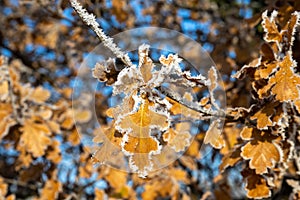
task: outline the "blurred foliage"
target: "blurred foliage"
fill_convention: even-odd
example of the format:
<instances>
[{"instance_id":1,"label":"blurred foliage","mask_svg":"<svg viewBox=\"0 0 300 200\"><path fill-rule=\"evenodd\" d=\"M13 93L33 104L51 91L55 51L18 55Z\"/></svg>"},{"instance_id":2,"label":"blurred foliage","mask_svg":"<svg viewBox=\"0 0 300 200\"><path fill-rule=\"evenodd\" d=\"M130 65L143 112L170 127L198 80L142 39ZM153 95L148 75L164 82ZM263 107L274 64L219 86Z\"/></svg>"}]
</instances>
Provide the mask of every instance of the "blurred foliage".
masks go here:
<instances>
[{"instance_id":1,"label":"blurred foliage","mask_svg":"<svg viewBox=\"0 0 300 200\"><path fill-rule=\"evenodd\" d=\"M299 65L295 64L287 65L283 64L283 58L300 62L300 37L297 31L290 53L280 50L276 45L284 41L264 40L265 30L261 24L263 11L278 10L275 26L284 31L294 11L300 10L300 1L294 0L259 1L241 0L232 1L222 0L157 0L151 1L131 0L81 0L81 4L89 11L94 13L103 30L110 36L132 28L147 26L157 26L179 31L201 43L210 54L222 76L226 93L228 107L233 108L229 114L238 118L226 121L222 135L225 145L219 150L215 150L202 160L199 150L205 136L205 132L199 133L185 154L171 165L143 179L134 174L127 174L105 166L93 167L91 153L84 148L79 138L72 118L72 89L80 64L85 56L100 42L93 31L88 28L74 12L67 0L50 1L46 0L1 0L0 5L0 53L0 62L0 199L146 199L237 199L269 197L273 199L300 199L299 119L300 105L298 96L289 95L289 88L296 88L295 93L299 92ZM97 95L96 109L99 121L106 123L107 100L100 91ZM91 114L82 109L74 111L82 124L88 123ZM297 82L287 86L279 80L285 76L279 73L289 73ZM284 71L270 67L270 63L277 63ZM257 159L259 154L267 155L263 158ZM232 77L239 70L239 77ZM264 72L265 68L270 69L269 73ZM252 104L254 109L247 110ZM87 103L88 99L78 103ZM258 63L257 58L262 58ZM272 54L281 55L277 57Z\"/></svg>"}]
</instances>

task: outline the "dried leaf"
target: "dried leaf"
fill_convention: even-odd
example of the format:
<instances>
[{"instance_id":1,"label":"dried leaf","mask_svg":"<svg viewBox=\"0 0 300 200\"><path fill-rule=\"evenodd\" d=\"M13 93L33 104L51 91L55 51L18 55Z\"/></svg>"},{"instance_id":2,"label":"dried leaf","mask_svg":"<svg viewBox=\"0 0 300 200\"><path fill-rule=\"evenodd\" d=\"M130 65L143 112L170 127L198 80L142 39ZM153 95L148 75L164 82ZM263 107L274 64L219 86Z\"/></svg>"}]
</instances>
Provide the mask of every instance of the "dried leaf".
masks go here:
<instances>
[{"instance_id":1,"label":"dried leaf","mask_svg":"<svg viewBox=\"0 0 300 200\"><path fill-rule=\"evenodd\" d=\"M266 132L261 131L257 129L249 128L245 127L242 132L241 134L242 138L247 140L252 139L252 140L242 147L241 154L242 157L247 160L249 159L250 161L249 165L251 169L255 169L257 174L261 174L266 173L268 172L268 168L272 168L276 165L274 164L277 163L282 159L282 150L279 145L275 143L275 141L276 137Z\"/></svg>"},{"instance_id":2,"label":"dried leaf","mask_svg":"<svg viewBox=\"0 0 300 200\"><path fill-rule=\"evenodd\" d=\"M267 93L267 91L271 89L273 95L274 93L275 97L275 98L281 102L285 101L294 100L298 99L300 94L299 95L300 76L296 74L293 70L293 69L296 65L294 61L292 59L290 54L288 54L288 55L284 57L283 61L279 63L279 69L275 74L275 75L270 78L267 85L260 91L261 94L266 93Z\"/></svg>"},{"instance_id":3,"label":"dried leaf","mask_svg":"<svg viewBox=\"0 0 300 200\"><path fill-rule=\"evenodd\" d=\"M47 152L47 156L46 154L47 159L51 161L56 164L59 164L62 158L61 153L60 146L60 142L56 140L53 140L51 145L48 147L50 147L48 151Z\"/></svg>"},{"instance_id":4,"label":"dried leaf","mask_svg":"<svg viewBox=\"0 0 300 200\"><path fill-rule=\"evenodd\" d=\"M240 147L239 147L235 149L233 149L225 155L224 156L222 159L222 161L219 167L220 171L223 172L226 168L235 166L238 162L242 159L240 155L241 151Z\"/></svg>"},{"instance_id":5,"label":"dried leaf","mask_svg":"<svg viewBox=\"0 0 300 200\"><path fill-rule=\"evenodd\" d=\"M107 85L111 85L117 81L117 79L119 72L116 67L115 60L114 60L110 58L111 59L109 59L103 63L96 63L95 67L93 69L93 77L97 78L100 82L106 82Z\"/></svg>"},{"instance_id":6,"label":"dried leaf","mask_svg":"<svg viewBox=\"0 0 300 200\"><path fill-rule=\"evenodd\" d=\"M104 178L108 182L110 186L116 190L120 190L121 189L126 185L127 181L127 173L113 168L109 168L107 172L105 172L106 174Z\"/></svg>"},{"instance_id":7,"label":"dried leaf","mask_svg":"<svg viewBox=\"0 0 300 200\"><path fill-rule=\"evenodd\" d=\"M210 125L208 130L207 131L205 136L204 141L205 144L209 144L213 146L213 147L217 149L221 149L225 144L225 142L222 137L222 129L220 129L220 120L214 120Z\"/></svg>"},{"instance_id":8,"label":"dried leaf","mask_svg":"<svg viewBox=\"0 0 300 200\"><path fill-rule=\"evenodd\" d=\"M95 196L94 200L100 200L107 199L107 197L104 191L105 190L101 190L97 188L95 188Z\"/></svg>"},{"instance_id":9,"label":"dried leaf","mask_svg":"<svg viewBox=\"0 0 300 200\"><path fill-rule=\"evenodd\" d=\"M54 180L50 179L49 181L48 179L44 187L41 191L41 194L40 199L57 199L59 194L62 190L62 183L57 180Z\"/></svg>"},{"instance_id":10,"label":"dried leaf","mask_svg":"<svg viewBox=\"0 0 300 200\"><path fill-rule=\"evenodd\" d=\"M9 92L9 86L7 81L2 81L4 82L0 82L0 100L3 101L8 98Z\"/></svg>"},{"instance_id":11,"label":"dried leaf","mask_svg":"<svg viewBox=\"0 0 300 200\"><path fill-rule=\"evenodd\" d=\"M121 122L117 122L120 132L129 132L131 136L139 138L149 138L150 136L150 130L155 127L160 129L161 130L166 130L169 126L169 121L168 116L164 113L161 112L159 113L150 108L150 103L148 99L143 99L145 100L142 100L141 104L137 112L130 113L126 115L122 116Z\"/></svg>"},{"instance_id":12,"label":"dried leaf","mask_svg":"<svg viewBox=\"0 0 300 200\"><path fill-rule=\"evenodd\" d=\"M247 180L246 187L247 193L247 197L249 198L253 198L258 199L267 198L271 196L271 192L269 188L265 179L260 175L257 175L253 174L249 176L248 176L246 180Z\"/></svg>"},{"instance_id":13,"label":"dried leaf","mask_svg":"<svg viewBox=\"0 0 300 200\"><path fill-rule=\"evenodd\" d=\"M154 179L153 181L147 183L144 187L144 191L141 196L143 200L153 200L157 199L157 197L163 198L164 197L172 196L174 198L178 195L179 189L179 187L176 182L172 181L172 179L170 178L162 178L158 179Z\"/></svg>"},{"instance_id":14,"label":"dried leaf","mask_svg":"<svg viewBox=\"0 0 300 200\"><path fill-rule=\"evenodd\" d=\"M190 128L190 124L188 123L178 123L180 124L176 124L176 128L174 129L171 128L163 134L163 140L172 148L177 152L183 151L189 146L191 142Z\"/></svg>"},{"instance_id":15,"label":"dried leaf","mask_svg":"<svg viewBox=\"0 0 300 200\"><path fill-rule=\"evenodd\" d=\"M29 152L35 157L39 157L44 155L45 153L46 148L51 144L51 140L48 136L52 133L51 132L47 126L46 124L40 123L35 122L34 119L29 119L25 120L24 125L21 129L23 133L21 136L20 141L20 145L23 145L27 150Z\"/></svg>"},{"instance_id":16,"label":"dried leaf","mask_svg":"<svg viewBox=\"0 0 300 200\"><path fill-rule=\"evenodd\" d=\"M129 5L125 2L127 1L117 0L112 0L112 12L116 17L119 22L124 22L128 19L129 13L127 11L127 7L129 7Z\"/></svg>"},{"instance_id":17,"label":"dried leaf","mask_svg":"<svg viewBox=\"0 0 300 200\"><path fill-rule=\"evenodd\" d=\"M37 87L37 88L32 90L32 93L31 91L27 97L29 101L30 100L36 103L41 104L45 102L47 100L48 100L51 95L51 94L48 90L44 89L41 87Z\"/></svg>"},{"instance_id":18,"label":"dried leaf","mask_svg":"<svg viewBox=\"0 0 300 200\"><path fill-rule=\"evenodd\" d=\"M148 57L149 51L150 46L144 44L139 47L139 66L141 74L145 83L149 82L152 78L152 73L154 65L152 59Z\"/></svg>"},{"instance_id":19,"label":"dried leaf","mask_svg":"<svg viewBox=\"0 0 300 200\"><path fill-rule=\"evenodd\" d=\"M97 148L96 152L93 154L93 158L95 161L101 163L99 164L109 163L115 166L123 166L122 162L123 158L122 159L123 155L121 151L121 143L123 135L116 131L113 125L109 128L105 129L97 129L94 131L96 136L94 137L93 142L100 144L101 144L101 146Z\"/></svg>"},{"instance_id":20,"label":"dried leaf","mask_svg":"<svg viewBox=\"0 0 300 200\"><path fill-rule=\"evenodd\" d=\"M267 10L263 13L262 17L263 21L262 20L262 25L266 33L265 38L264 36L265 41L270 42L277 42L277 43L281 41L281 35L278 30L278 28L276 24L275 19L276 18L278 13L277 11L273 11L270 18L267 16L268 12Z\"/></svg>"},{"instance_id":21,"label":"dried leaf","mask_svg":"<svg viewBox=\"0 0 300 200\"><path fill-rule=\"evenodd\" d=\"M263 129L267 129L268 127L273 125L271 118L275 113L275 109L278 104L278 102L274 102L276 103L272 103L268 104L261 109L252 116L249 118L252 120L257 120L257 128L262 130Z\"/></svg>"},{"instance_id":22,"label":"dried leaf","mask_svg":"<svg viewBox=\"0 0 300 200\"><path fill-rule=\"evenodd\" d=\"M68 141L74 146L78 145L80 144L80 140L79 133L78 134L77 129L73 129L69 135L68 133Z\"/></svg>"},{"instance_id":23,"label":"dried leaf","mask_svg":"<svg viewBox=\"0 0 300 200\"><path fill-rule=\"evenodd\" d=\"M86 123L91 119L92 115L90 111L89 110L85 110L73 109L74 119L77 121L75 122L82 123Z\"/></svg>"},{"instance_id":24,"label":"dried leaf","mask_svg":"<svg viewBox=\"0 0 300 200\"><path fill-rule=\"evenodd\" d=\"M154 154L158 153L160 150L159 142L154 138L153 137L143 138L138 138L128 135L128 140L127 138L124 142L123 149L126 153L130 155L130 163L129 163L131 168L134 172L138 172L141 177L145 177L148 173L148 172L152 170L153 166L152 160L151 159L151 155Z\"/></svg>"}]
</instances>

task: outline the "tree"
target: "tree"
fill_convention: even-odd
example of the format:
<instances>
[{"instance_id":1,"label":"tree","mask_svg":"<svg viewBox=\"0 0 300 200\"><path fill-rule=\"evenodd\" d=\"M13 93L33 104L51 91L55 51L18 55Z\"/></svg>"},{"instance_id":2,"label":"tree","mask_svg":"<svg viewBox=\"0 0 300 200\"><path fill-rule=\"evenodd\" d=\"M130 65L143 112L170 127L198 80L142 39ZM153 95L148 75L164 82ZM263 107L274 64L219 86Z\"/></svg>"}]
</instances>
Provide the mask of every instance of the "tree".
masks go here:
<instances>
[{"instance_id":1,"label":"tree","mask_svg":"<svg viewBox=\"0 0 300 200\"><path fill-rule=\"evenodd\" d=\"M300 77L298 64L300 57L297 50L299 46L299 3L295 1L268 1L264 3L253 1L165 1L86 1L80 6L75 0L54 2L42 1L24 1L16 2L7 0L0 3L1 15L0 50L3 55L0 59L0 169L0 196L4 199L26 198L49 199L214 199L268 198L277 199L287 198L300 199L299 175L300 171L299 128L300 99L299 94ZM110 38L113 34L132 28L153 25L180 31L202 43L204 48L209 51L215 63L204 75L193 72L185 58L169 52L158 51L145 43L136 51L125 53ZM115 57L96 64L88 73L98 80L101 87L109 90L96 90L94 99L72 92L72 86L76 85L81 72L79 66L84 56L98 44L98 38ZM164 83L180 85L183 89L179 95L164 88ZM219 103L218 87L224 88L227 105L223 106ZM91 147L85 144L85 135L94 138ZM118 98L119 106L112 106L112 94ZM94 119L101 124L101 128L87 129L94 126ZM211 145L215 149L207 153L204 144ZM128 167L130 174L116 168ZM95 106L95 116L88 108ZM114 166L101 165L94 167L94 163L107 164ZM97 16L90 15L83 7ZM193 50L186 55L192 56ZM183 155L177 160L178 153ZM96 32L90 31L89 26Z\"/></svg>"}]
</instances>

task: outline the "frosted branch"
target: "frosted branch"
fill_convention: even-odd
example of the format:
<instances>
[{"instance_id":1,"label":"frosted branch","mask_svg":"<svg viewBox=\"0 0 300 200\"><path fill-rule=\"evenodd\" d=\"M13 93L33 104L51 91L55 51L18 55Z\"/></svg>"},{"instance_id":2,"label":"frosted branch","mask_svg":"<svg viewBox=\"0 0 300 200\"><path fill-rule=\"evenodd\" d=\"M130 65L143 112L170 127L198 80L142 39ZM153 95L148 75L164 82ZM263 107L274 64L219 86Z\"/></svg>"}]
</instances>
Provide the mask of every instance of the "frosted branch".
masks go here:
<instances>
[{"instance_id":1,"label":"frosted branch","mask_svg":"<svg viewBox=\"0 0 300 200\"><path fill-rule=\"evenodd\" d=\"M127 66L131 66L133 65L127 53L125 53L113 42L113 38L111 38L105 34L96 20L95 16L94 15L87 12L85 8L83 8L77 0L70 0L70 2L73 8L78 14L85 23L90 26L97 35L104 45L105 46L113 52L116 57L121 59Z\"/></svg>"}]
</instances>

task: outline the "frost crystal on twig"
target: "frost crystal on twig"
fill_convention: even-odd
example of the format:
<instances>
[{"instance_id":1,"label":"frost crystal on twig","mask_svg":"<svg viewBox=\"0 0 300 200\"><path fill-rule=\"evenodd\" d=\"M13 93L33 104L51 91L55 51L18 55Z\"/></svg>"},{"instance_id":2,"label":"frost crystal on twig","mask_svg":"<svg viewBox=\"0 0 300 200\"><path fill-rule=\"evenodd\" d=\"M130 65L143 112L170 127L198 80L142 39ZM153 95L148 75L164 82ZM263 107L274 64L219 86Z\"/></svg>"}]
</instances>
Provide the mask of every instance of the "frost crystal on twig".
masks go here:
<instances>
[{"instance_id":1,"label":"frost crystal on twig","mask_svg":"<svg viewBox=\"0 0 300 200\"><path fill-rule=\"evenodd\" d=\"M71 5L85 23L91 27L95 32L104 45L112 51L116 57L120 58L127 66L131 66L133 65L127 53L125 53L113 42L113 38L108 37L103 31L100 27L100 26L96 20L94 15L87 12L86 9L83 8L77 0L70 0Z\"/></svg>"}]
</instances>

